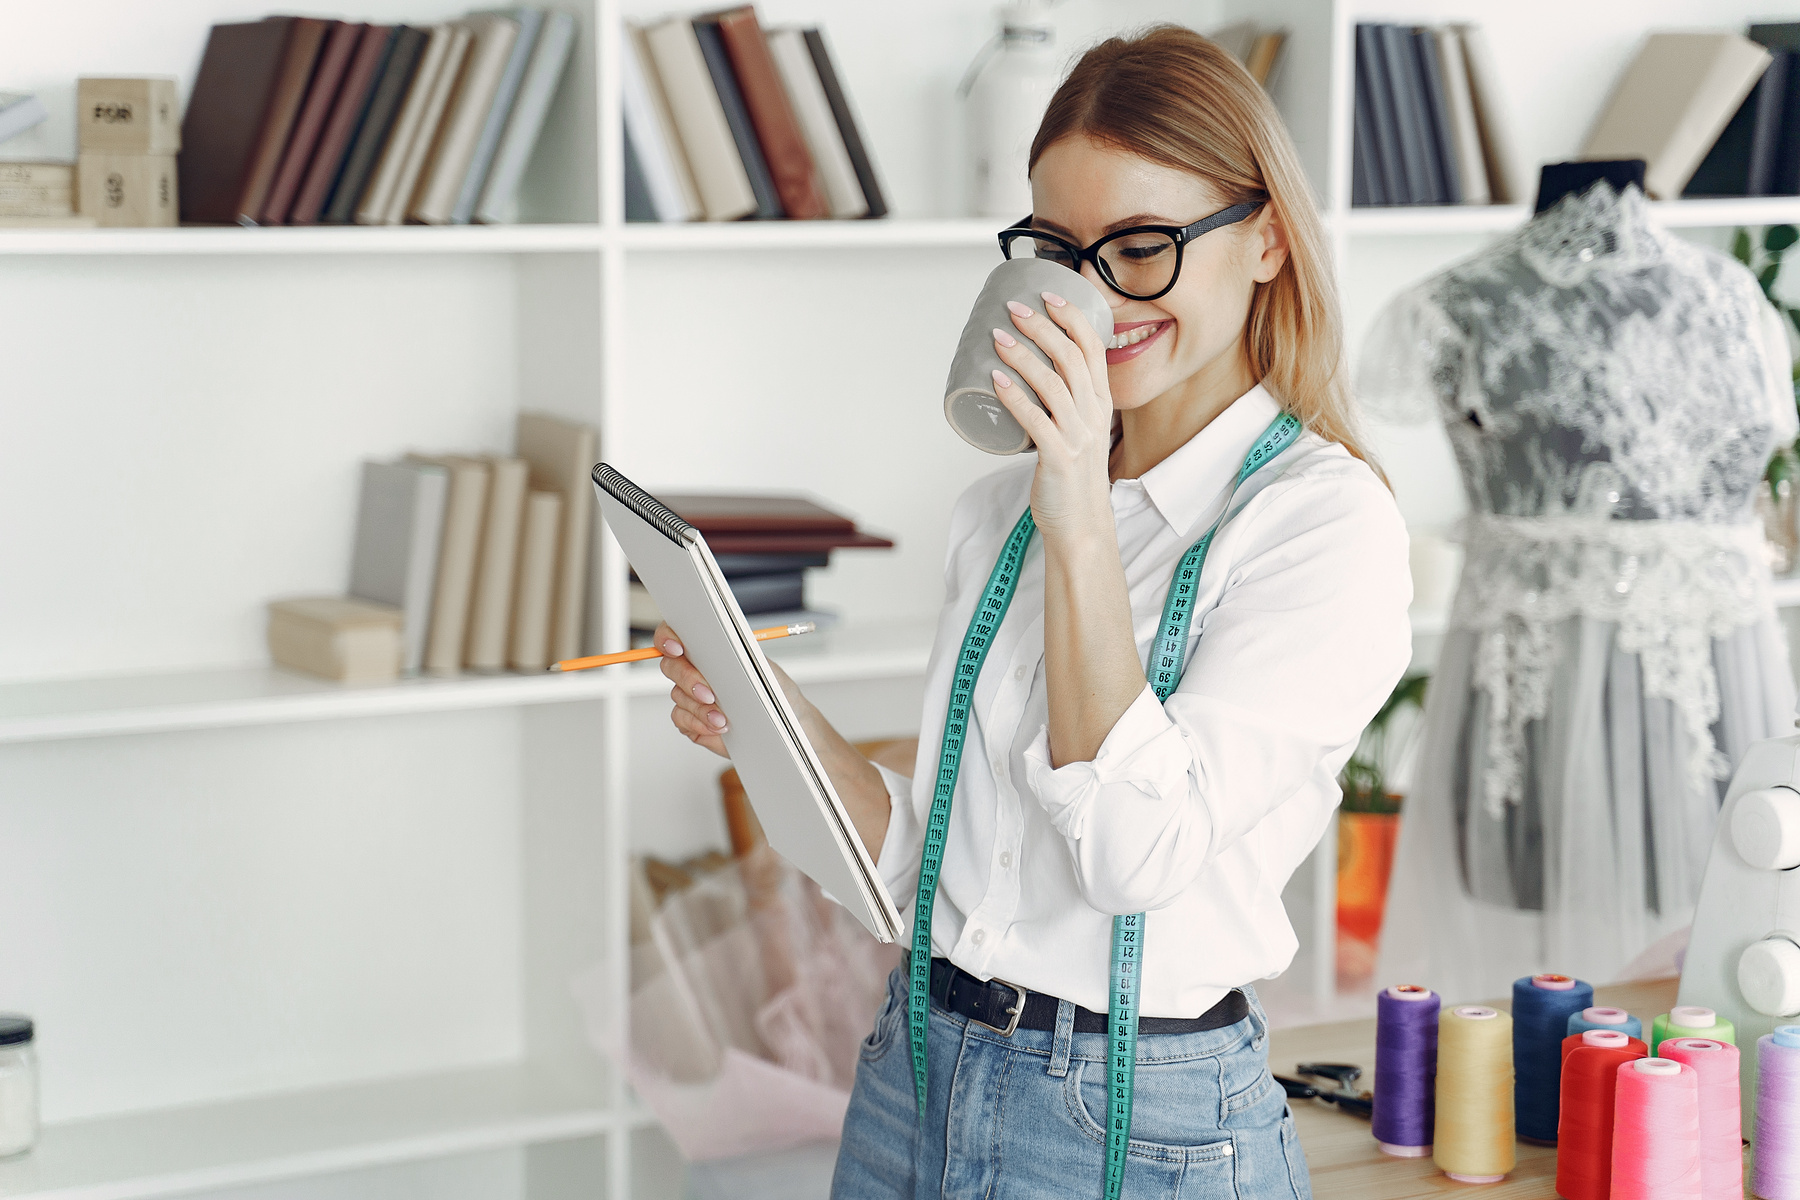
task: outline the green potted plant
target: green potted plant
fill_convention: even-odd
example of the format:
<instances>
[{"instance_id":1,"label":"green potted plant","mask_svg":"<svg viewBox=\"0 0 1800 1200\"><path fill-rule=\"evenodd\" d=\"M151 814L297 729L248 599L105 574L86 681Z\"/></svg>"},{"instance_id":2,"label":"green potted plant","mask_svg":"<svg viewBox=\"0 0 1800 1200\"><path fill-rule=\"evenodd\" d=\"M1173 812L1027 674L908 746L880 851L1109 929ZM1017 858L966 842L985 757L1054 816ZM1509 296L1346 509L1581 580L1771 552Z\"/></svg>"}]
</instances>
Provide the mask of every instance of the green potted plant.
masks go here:
<instances>
[{"instance_id":1,"label":"green potted plant","mask_svg":"<svg viewBox=\"0 0 1800 1200\"><path fill-rule=\"evenodd\" d=\"M1365 729L1355 753L1346 763L1339 777L1343 797L1339 815L1337 905L1340 975L1358 979L1372 971L1375 948L1382 922L1403 797L1390 787L1389 776L1412 743L1418 722L1409 722L1404 736L1398 736L1396 719L1402 712L1421 712L1429 676L1421 673L1404 677Z\"/></svg>"}]
</instances>

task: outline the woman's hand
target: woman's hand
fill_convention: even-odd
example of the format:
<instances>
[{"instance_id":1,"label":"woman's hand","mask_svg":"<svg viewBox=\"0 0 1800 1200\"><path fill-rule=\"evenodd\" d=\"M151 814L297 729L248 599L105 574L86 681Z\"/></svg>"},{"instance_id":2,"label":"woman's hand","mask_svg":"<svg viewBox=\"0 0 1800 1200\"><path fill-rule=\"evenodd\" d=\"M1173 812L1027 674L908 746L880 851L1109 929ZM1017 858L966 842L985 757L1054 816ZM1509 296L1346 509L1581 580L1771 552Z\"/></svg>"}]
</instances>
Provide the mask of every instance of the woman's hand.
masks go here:
<instances>
[{"instance_id":1,"label":"woman's hand","mask_svg":"<svg viewBox=\"0 0 1800 1200\"><path fill-rule=\"evenodd\" d=\"M1061 533L1080 533L1099 525L1111 530L1109 461L1113 412L1104 343L1082 312L1054 293L1044 292L1045 311L1039 312L1017 301L1008 303L1015 328L1047 354L1055 368L1047 367L1009 331L993 330L998 355L1017 375L995 370L996 394L1036 443L1039 458L1031 499L1035 521L1048 537ZM1043 398L1048 412L1036 405L1016 382L1020 378Z\"/></svg>"},{"instance_id":2,"label":"woman's hand","mask_svg":"<svg viewBox=\"0 0 1800 1200\"><path fill-rule=\"evenodd\" d=\"M886 786L877 768L848 742L806 698L778 663L769 664L872 858L879 857L891 808ZM657 625L651 643L662 651L661 670L673 683L671 721L687 739L722 757L730 758L721 735L730 729L729 717L718 708L717 697L699 670L692 664L675 632L665 623Z\"/></svg>"}]
</instances>

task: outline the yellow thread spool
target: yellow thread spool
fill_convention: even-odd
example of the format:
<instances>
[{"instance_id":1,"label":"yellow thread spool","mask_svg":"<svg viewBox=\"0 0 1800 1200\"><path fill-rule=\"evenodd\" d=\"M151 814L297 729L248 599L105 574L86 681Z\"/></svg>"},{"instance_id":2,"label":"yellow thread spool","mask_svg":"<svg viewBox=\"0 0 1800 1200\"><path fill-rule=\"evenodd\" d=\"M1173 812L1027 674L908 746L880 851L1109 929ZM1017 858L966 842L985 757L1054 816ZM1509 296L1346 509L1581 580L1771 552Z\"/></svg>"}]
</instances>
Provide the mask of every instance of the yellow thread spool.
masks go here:
<instances>
[{"instance_id":1,"label":"yellow thread spool","mask_svg":"<svg viewBox=\"0 0 1800 1200\"><path fill-rule=\"evenodd\" d=\"M1453 1179L1470 1183L1499 1182L1515 1165L1512 1046L1512 1020L1509 1014L1481 1006L1460 1006L1440 1013L1433 1158L1436 1165Z\"/></svg>"}]
</instances>

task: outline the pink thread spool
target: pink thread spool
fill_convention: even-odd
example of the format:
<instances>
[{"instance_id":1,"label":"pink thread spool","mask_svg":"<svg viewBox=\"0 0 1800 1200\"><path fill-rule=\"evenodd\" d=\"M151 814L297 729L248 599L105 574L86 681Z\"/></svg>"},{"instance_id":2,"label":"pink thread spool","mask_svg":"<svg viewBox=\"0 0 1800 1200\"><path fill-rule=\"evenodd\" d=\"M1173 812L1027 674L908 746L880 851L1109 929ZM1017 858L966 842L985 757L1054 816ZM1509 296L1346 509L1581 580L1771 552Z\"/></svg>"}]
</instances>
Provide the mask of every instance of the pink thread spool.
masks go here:
<instances>
[{"instance_id":1,"label":"pink thread spool","mask_svg":"<svg viewBox=\"0 0 1800 1200\"><path fill-rule=\"evenodd\" d=\"M1757 1039L1758 1064L1757 1099L1751 1180L1753 1193L1764 1200L1800 1200L1800 1026L1787 1025Z\"/></svg>"},{"instance_id":2,"label":"pink thread spool","mask_svg":"<svg viewBox=\"0 0 1800 1200\"><path fill-rule=\"evenodd\" d=\"M1621 1065L1617 1072L1610 1200L1705 1200L1702 1184L1698 1073L1689 1065L1667 1058L1639 1058Z\"/></svg>"},{"instance_id":3,"label":"pink thread spool","mask_svg":"<svg viewBox=\"0 0 1800 1200\"><path fill-rule=\"evenodd\" d=\"M1743 1179L1738 1047L1707 1038L1676 1038L1663 1041L1658 1056L1687 1064L1697 1072L1700 1113L1701 1160L1703 1200L1741 1200Z\"/></svg>"}]
</instances>

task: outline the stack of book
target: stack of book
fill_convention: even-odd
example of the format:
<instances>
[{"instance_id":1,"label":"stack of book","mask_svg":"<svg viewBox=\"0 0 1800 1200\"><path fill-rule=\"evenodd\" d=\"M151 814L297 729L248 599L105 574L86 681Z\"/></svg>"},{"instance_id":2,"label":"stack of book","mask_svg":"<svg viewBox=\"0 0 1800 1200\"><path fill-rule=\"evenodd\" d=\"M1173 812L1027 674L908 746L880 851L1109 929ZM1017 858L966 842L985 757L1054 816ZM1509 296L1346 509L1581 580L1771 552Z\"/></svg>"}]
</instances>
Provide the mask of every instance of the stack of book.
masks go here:
<instances>
[{"instance_id":1,"label":"stack of book","mask_svg":"<svg viewBox=\"0 0 1800 1200\"><path fill-rule=\"evenodd\" d=\"M1270 88L1288 36L1285 28L1266 26L1254 20L1245 20L1216 30L1205 35L1238 60L1257 83L1266 89Z\"/></svg>"},{"instance_id":2,"label":"stack of book","mask_svg":"<svg viewBox=\"0 0 1800 1200\"><path fill-rule=\"evenodd\" d=\"M887 206L862 134L821 29L763 29L751 5L694 18L676 17L633 29L621 49L627 219L634 221L855 218L886 216Z\"/></svg>"},{"instance_id":3,"label":"stack of book","mask_svg":"<svg viewBox=\"0 0 1800 1200\"><path fill-rule=\"evenodd\" d=\"M1360 24L1356 26L1352 204L1356 206L1515 203L1524 201L1526 187L1484 35L1478 27L1466 24L1435 27Z\"/></svg>"},{"instance_id":4,"label":"stack of book","mask_svg":"<svg viewBox=\"0 0 1800 1200\"><path fill-rule=\"evenodd\" d=\"M300 597L270 604L269 646L276 663L332 678L366 681L420 673L543 671L551 662L581 656L593 511L589 473L598 456L597 434L588 426L544 414L524 413L518 417L514 456L410 455L398 461L364 463L348 597Z\"/></svg>"},{"instance_id":5,"label":"stack of book","mask_svg":"<svg viewBox=\"0 0 1800 1200\"><path fill-rule=\"evenodd\" d=\"M35 226L65 226L90 227L95 224L94 218L76 215L76 164L64 161L0 161L0 227Z\"/></svg>"},{"instance_id":6,"label":"stack of book","mask_svg":"<svg viewBox=\"0 0 1800 1200\"><path fill-rule=\"evenodd\" d=\"M515 191L545 119L574 41L574 17L540 8L515 8L430 26L391 26L287 16L213 27L183 122L180 162L181 219L193 223L268 225L504 222L513 216Z\"/></svg>"},{"instance_id":7,"label":"stack of book","mask_svg":"<svg viewBox=\"0 0 1800 1200\"><path fill-rule=\"evenodd\" d=\"M805 497L790 495L660 494L656 498L703 534L742 611L759 627L813 621L827 627L836 615L809 607L805 599L805 573L828 565L832 550L843 548L893 548L893 541L858 530L854 521ZM634 574L630 587L630 620L633 633L649 634L661 620L653 599Z\"/></svg>"},{"instance_id":8,"label":"stack of book","mask_svg":"<svg viewBox=\"0 0 1800 1200\"><path fill-rule=\"evenodd\" d=\"M1739 196L1800 195L1800 21L1750 25L1747 39L1768 51L1769 60L1683 188L1684 196ZM1738 78L1754 59L1740 44L1732 57L1745 62Z\"/></svg>"}]
</instances>

